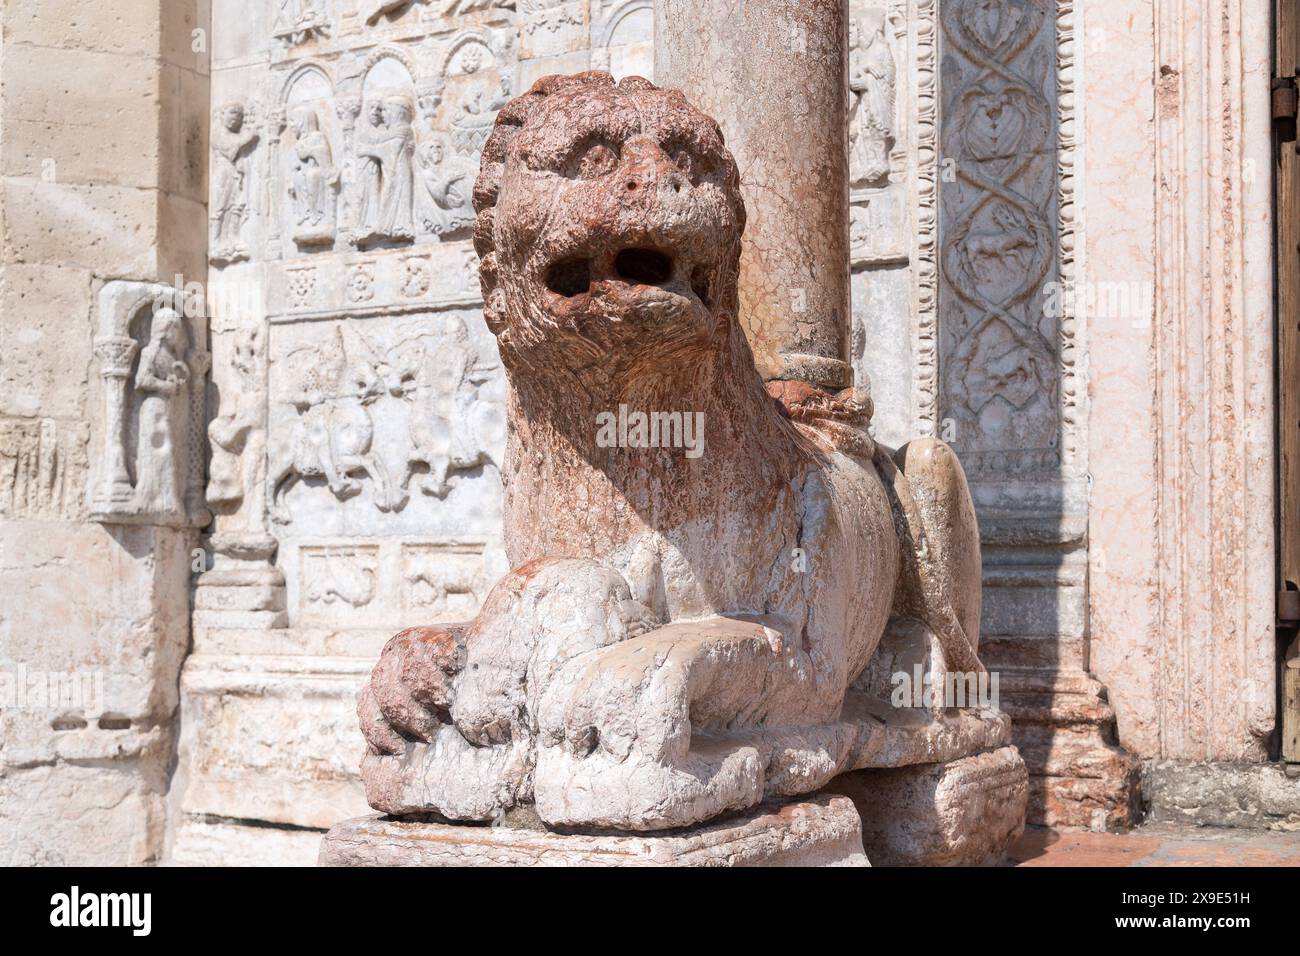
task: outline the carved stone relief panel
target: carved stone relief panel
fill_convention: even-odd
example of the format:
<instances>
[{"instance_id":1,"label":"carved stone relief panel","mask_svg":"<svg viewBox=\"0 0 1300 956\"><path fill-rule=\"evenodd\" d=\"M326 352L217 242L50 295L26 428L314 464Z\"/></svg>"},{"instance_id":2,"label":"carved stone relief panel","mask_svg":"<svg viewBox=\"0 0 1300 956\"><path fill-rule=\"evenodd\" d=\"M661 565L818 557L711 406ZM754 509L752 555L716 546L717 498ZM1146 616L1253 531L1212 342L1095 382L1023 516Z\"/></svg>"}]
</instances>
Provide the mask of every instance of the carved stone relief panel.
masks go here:
<instances>
[{"instance_id":1,"label":"carved stone relief panel","mask_svg":"<svg viewBox=\"0 0 1300 956\"><path fill-rule=\"evenodd\" d=\"M364 614L375 599L379 585L379 545L359 545L353 542L332 544L299 546L298 555L300 567L298 594L299 608L298 620L302 623L320 622L335 626L345 623L355 613Z\"/></svg>"},{"instance_id":2,"label":"carved stone relief panel","mask_svg":"<svg viewBox=\"0 0 1300 956\"><path fill-rule=\"evenodd\" d=\"M332 627L349 626L369 628L400 627L414 619L426 623L471 619L500 572L497 566L503 557L484 538L419 538L359 540L352 538L304 539L285 549L282 557L290 578L290 598L296 625L307 627Z\"/></svg>"},{"instance_id":3,"label":"carved stone relief panel","mask_svg":"<svg viewBox=\"0 0 1300 956\"><path fill-rule=\"evenodd\" d=\"M321 246L331 248L335 243L342 172L336 159L341 153L341 135L335 132L337 124L330 83L323 71L308 67L292 79L281 116L285 125L278 141L280 166L276 171L276 181L284 185L277 234L288 235L300 250Z\"/></svg>"},{"instance_id":4,"label":"carved stone relief panel","mask_svg":"<svg viewBox=\"0 0 1300 956\"><path fill-rule=\"evenodd\" d=\"M353 813L318 798L324 765L363 812L355 777L355 686L338 676L378 650L398 627L469 617L506 568L500 529L504 385L492 339L484 325L472 229L471 193L481 147L503 102L542 75L606 66L620 75L651 72L649 0L213 0L212 102L244 105L243 119L215 140L209 206L214 237L208 283L214 357L210 491L217 517L206 545L214 566L199 578L193 620L196 646L185 667L194 743L181 751L190 772L184 812L322 826ZM285 739L309 725L318 759L266 758L225 719L231 700L262 739ZM190 816L178 840L178 855L215 859L216 829ZM204 764L204 753L229 755L229 776ZM293 805L271 818L266 807L290 793Z\"/></svg>"},{"instance_id":5,"label":"carved stone relief panel","mask_svg":"<svg viewBox=\"0 0 1300 956\"><path fill-rule=\"evenodd\" d=\"M485 562L483 543L403 543L401 579L403 606L408 612L418 612L422 619L437 620L463 620L476 613L494 581Z\"/></svg>"},{"instance_id":6,"label":"carved stone relief panel","mask_svg":"<svg viewBox=\"0 0 1300 956\"><path fill-rule=\"evenodd\" d=\"M1061 466L1060 317L1052 313L1045 291L1058 276L1057 157L1055 99L1057 51L1055 20L1048 4L946 0L941 4L943 125L941 170L950 169L952 176L941 176L941 246L940 325L943 416L952 418L954 442L973 481L985 475L1055 475Z\"/></svg>"},{"instance_id":7,"label":"carved stone relief panel","mask_svg":"<svg viewBox=\"0 0 1300 956\"><path fill-rule=\"evenodd\" d=\"M84 515L85 489L88 464L87 449L89 431L85 423L43 419L0 419L0 517L27 517L75 520Z\"/></svg>"},{"instance_id":8,"label":"carved stone relief panel","mask_svg":"<svg viewBox=\"0 0 1300 956\"><path fill-rule=\"evenodd\" d=\"M276 0L272 12L249 9L248 17L266 32L264 61L246 54L220 74L215 87L243 107L213 162L229 174L214 185L214 225L213 286L229 281L259 299L216 333L220 401L208 433L214 464L209 491L218 514L213 550L234 539L245 556L268 535L281 546L279 563L288 573L290 624L333 616L349 627L341 599L361 595L347 569L388 538L417 534L450 541L469 533L484 541L499 533L500 462L503 440L503 389L493 341L482 324L476 256L472 248L472 191L480 151L500 108L515 90L521 23L514 3L497 0ZM340 579L340 587L314 591L300 577L322 571ZM302 541L329 539L329 555L301 559ZM379 591L364 607L404 607L405 597ZM455 586L431 605L466 607L466 590ZM530 11L540 32L552 32L548 5ZM395 558L388 571L400 578L405 565Z\"/></svg>"},{"instance_id":9,"label":"carved stone relief panel","mask_svg":"<svg viewBox=\"0 0 1300 956\"><path fill-rule=\"evenodd\" d=\"M588 43L587 27L588 5L584 0L517 0L517 9L519 14L521 57L532 59L558 56L586 50Z\"/></svg>"},{"instance_id":10,"label":"carved stone relief panel","mask_svg":"<svg viewBox=\"0 0 1300 956\"><path fill-rule=\"evenodd\" d=\"M850 94L848 140L850 163L850 244L853 272L850 354L854 366L856 387L872 391L877 411L872 424L873 434L887 444L898 445L929 427L923 403L917 401L913 372L921 323L932 321L914 287L917 264L924 261L923 234L913 226L919 199L915 187L920 153L918 86L929 82L926 64L933 47L925 43L934 9L914 0L852 0L850 7Z\"/></svg>"},{"instance_id":11,"label":"carved stone relief panel","mask_svg":"<svg viewBox=\"0 0 1300 956\"><path fill-rule=\"evenodd\" d=\"M898 121L897 98L899 74L897 30L890 22L887 10L877 7L854 9L850 21L850 47L849 70L850 103L849 118L850 181L853 186L881 185L887 181L892 170L891 153L898 142Z\"/></svg>"},{"instance_id":12,"label":"carved stone relief panel","mask_svg":"<svg viewBox=\"0 0 1300 956\"><path fill-rule=\"evenodd\" d=\"M98 365L102 413L98 425L95 473L88 490L88 505L93 519L104 523L202 527L210 517L203 503L203 430L206 412L205 380L210 362L203 337L202 313L184 293L161 284L114 280L103 285L97 301L98 329L93 348Z\"/></svg>"},{"instance_id":13,"label":"carved stone relief panel","mask_svg":"<svg viewBox=\"0 0 1300 956\"><path fill-rule=\"evenodd\" d=\"M331 24L326 0L275 0L277 10L272 31L282 53L300 46L330 36Z\"/></svg>"},{"instance_id":14,"label":"carved stone relief panel","mask_svg":"<svg viewBox=\"0 0 1300 956\"><path fill-rule=\"evenodd\" d=\"M440 528L464 530L468 521L485 530L497 516L498 477L504 439L503 376L479 315L456 310L380 317L366 322L329 321L275 325L272 336L268 502L273 521L290 537L300 525L313 533L399 534Z\"/></svg>"},{"instance_id":15,"label":"carved stone relief panel","mask_svg":"<svg viewBox=\"0 0 1300 956\"><path fill-rule=\"evenodd\" d=\"M265 331L258 326L235 333L227 348L221 349L227 364L219 374L214 371L219 395L218 412L209 424L207 434L210 449L209 474L206 496L207 504L216 514L233 514L247 503L252 514L260 514L263 508L261 497L265 456L266 378Z\"/></svg>"}]
</instances>

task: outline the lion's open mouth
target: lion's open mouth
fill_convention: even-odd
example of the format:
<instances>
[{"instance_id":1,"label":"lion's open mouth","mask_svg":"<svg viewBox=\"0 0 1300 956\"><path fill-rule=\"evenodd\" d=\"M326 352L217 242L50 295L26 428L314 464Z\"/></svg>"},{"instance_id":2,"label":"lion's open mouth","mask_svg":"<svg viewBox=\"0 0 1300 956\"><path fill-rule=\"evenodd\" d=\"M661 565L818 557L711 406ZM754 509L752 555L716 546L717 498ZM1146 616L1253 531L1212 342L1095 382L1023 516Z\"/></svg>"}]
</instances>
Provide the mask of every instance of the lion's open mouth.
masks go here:
<instances>
[{"instance_id":1,"label":"lion's open mouth","mask_svg":"<svg viewBox=\"0 0 1300 956\"><path fill-rule=\"evenodd\" d=\"M640 247L627 247L597 261L587 257L574 257L562 259L552 264L545 273L545 285L552 293L567 299L589 294L594 283L609 282L625 286L645 286L678 293L685 292L684 285L678 271L679 264L671 255L655 249ZM707 308L710 290L707 267L699 266L689 272L689 285L691 290Z\"/></svg>"},{"instance_id":2,"label":"lion's open mouth","mask_svg":"<svg viewBox=\"0 0 1300 956\"><path fill-rule=\"evenodd\" d=\"M546 286L551 291L566 298L570 298L587 293L590 289L591 281L591 260L586 258L575 258L558 261L549 268L546 275Z\"/></svg>"},{"instance_id":3,"label":"lion's open mouth","mask_svg":"<svg viewBox=\"0 0 1300 956\"><path fill-rule=\"evenodd\" d=\"M672 279L674 268L673 258L651 249L629 248L617 253L614 260L614 271L621 278L630 282L651 285L660 285Z\"/></svg>"}]
</instances>

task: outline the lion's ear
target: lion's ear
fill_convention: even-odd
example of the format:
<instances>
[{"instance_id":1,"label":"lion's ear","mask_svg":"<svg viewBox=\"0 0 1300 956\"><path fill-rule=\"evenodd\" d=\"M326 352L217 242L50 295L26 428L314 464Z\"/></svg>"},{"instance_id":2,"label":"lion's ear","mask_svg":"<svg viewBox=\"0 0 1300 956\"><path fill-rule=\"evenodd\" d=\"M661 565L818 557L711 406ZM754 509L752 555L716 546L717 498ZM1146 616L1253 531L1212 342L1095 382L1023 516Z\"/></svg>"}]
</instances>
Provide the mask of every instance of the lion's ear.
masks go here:
<instances>
[{"instance_id":1,"label":"lion's ear","mask_svg":"<svg viewBox=\"0 0 1300 956\"><path fill-rule=\"evenodd\" d=\"M484 318L489 331L494 335L499 335L506 325L506 305L504 291L500 288L496 252L490 252L480 260L480 280L484 306Z\"/></svg>"},{"instance_id":2,"label":"lion's ear","mask_svg":"<svg viewBox=\"0 0 1300 956\"><path fill-rule=\"evenodd\" d=\"M484 308L484 318L489 331L495 336L499 336L506 327L506 304L504 291L496 287L487 297Z\"/></svg>"}]
</instances>

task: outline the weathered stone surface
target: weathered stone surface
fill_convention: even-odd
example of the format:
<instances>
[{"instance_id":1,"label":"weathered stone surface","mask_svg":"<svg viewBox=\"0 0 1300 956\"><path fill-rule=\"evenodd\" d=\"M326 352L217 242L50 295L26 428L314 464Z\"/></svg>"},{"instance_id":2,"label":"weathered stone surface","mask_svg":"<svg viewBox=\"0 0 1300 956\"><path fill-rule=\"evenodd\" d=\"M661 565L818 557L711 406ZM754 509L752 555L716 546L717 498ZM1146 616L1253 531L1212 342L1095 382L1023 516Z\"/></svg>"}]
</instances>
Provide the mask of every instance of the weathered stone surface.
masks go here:
<instances>
[{"instance_id":1,"label":"weathered stone surface","mask_svg":"<svg viewBox=\"0 0 1300 956\"><path fill-rule=\"evenodd\" d=\"M83 762L67 761L31 766L15 766L0 762L0 856L8 866L127 866L155 864L161 859L166 818L167 747L163 745L131 759L110 747Z\"/></svg>"},{"instance_id":2,"label":"weathered stone surface","mask_svg":"<svg viewBox=\"0 0 1300 956\"><path fill-rule=\"evenodd\" d=\"M1022 760L1014 747L1005 747L944 763L846 773L835 780L827 790L851 797L863 821L863 844L874 865L979 865L999 862L1023 832L1029 780Z\"/></svg>"},{"instance_id":3,"label":"weathered stone surface","mask_svg":"<svg viewBox=\"0 0 1300 956\"><path fill-rule=\"evenodd\" d=\"M207 817L260 821L289 826L325 829L339 820L365 811L366 805L354 765L361 747L355 739L354 701L367 669L367 661L294 655L253 655L224 656L199 654L187 659L182 685L181 789L176 796L176 808L189 819ZM199 853L189 844L202 830L197 822L177 837L178 853Z\"/></svg>"},{"instance_id":4,"label":"weathered stone surface","mask_svg":"<svg viewBox=\"0 0 1300 956\"><path fill-rule=\"evenodd\" d=\"M1106 701L1105 688L1080 670L1081 662L1067 658L1003 673L1003 703L1013 722L1013 737L1031 775L1028 820L1031 824L1058 827L1079 827L1097 830L1128 828L1141 819L1139 776L1140 762L1117 745L1114 714ZM1005 649L998 649L991 658L992 666L1001 661L1018 659ZM1054 664L1063 664L1059 673L1051 672ZM1027 660L1019 648L1015 649L1020 660Z\"/></svg>"},{"instance_id":5,"label":"weathered stone surface","mask_svg":"<svg viewBox=\"0 0 1300 956\"><path fill-rule=\"evenodd\" d=\"M1273 175L1221 177L1218 169L1269 169L1274 162L1267 95L1274 35L1262 4L1238 17L1220 0L1205 4L1182 2L1156 10L1107 53L1108 69L1086 69L1078 88L1088 105L1079 166L1087 169L1086 287L1095 293L1089 349L1090 452L1093 479L1089 522L1093 564L1089 596L1093 668L1110 690L1122 744L1146 760L1265 762L1275 722L1278 647L1275 613L1278 562L1276 520L1291 521L1294 510L1275 501L1279 463L1275 407ZM1087 8L1088 23L1118 22L1129 10L1121 1L1101 0ZM1207 37L1234 54L1220 69L1206 70L1197 44ZM1192 140L1181 135L1183 123L1197 126Z\"/></svg>"},{"instance_id":6,"label":"weathered stone surface","mask_svg":"<svg viewBox=\"0 0 1300 956\"><path fill-rule=\"evenodd\" d=\"M465 171L507 94L527 89L537 76L601 66L620 76L652 72L651 4L357 3L216 1L217 23L207 24L197 2L84 7L68 0L11 0L3 5L3 87L0 88L0 514L6 529L1 613L5 671L21 666L106 671L116 709L104 727L51 723L63 715L20 713L6 741L6 760L86 770L142 748L140 728L173 703L185 614L150 603L162 588L183 596L183 539L85 533L87 467L102 441L92 304L99 283L114 279L202 279L207 265L208 165L214 214L234 213L249 259L214 268L212 286L248 293L235 307L215 311L224 338L213 339L212 416L230 447L213 442L213 477L237 475L208 554L216 554L191 620L232 655L301 656L300 667L257 661L274 679L215 676L195 710L222 772L194 778L196 803L292 825L299 816L324 824L332 800L293 801L327 765L325 790L353 788L351 705L341 680L323 704L314 689L340 656L369 665L383 641L373 633L472 618L506 563L498 557L501 494L491 419L505 402L496 345L482 322ZM848 48L850 252L861 335L853 341L861 401L871 372L878 407L872 437L890 446L932 428L980 479L973 488L985 531L981 659L1002 672L1004 700L1030 771L1030 807L1037 820L1079 826L1122 826L1134 819L1134 766L1117 741L1148 756L1263 760L1273 722L1269 175L1246 175L1267 168L1267 18L1172 3L1118 50L1105 29L1082 31L1082 4L1028 11L1015 42L971 52L987 23L977 2L928 0L872 8L851 0ZM364 176L373 158L405 184L408 166L366 151L370 104L413 150L411 217L419 235L361 237ZM1207 771L1232 797L1177 789L1173 812L1247 823L1278 795L1252 777ZM209 131L206 45L218 54L215 108L238 99L257 138L234 178L220 175ZM290 521L270 527L265 508L266 448L284 449L326 417L337 427L292 465L304 464L282 500ZM304 407L291 355L346 335L345 362ZM882 763L903 754L936 756L948 731L941 723L865 737ZM230 400L246 387L232 363L239 334L260 332L263 367L248 381L252 417ZM691 43L726 46L711 68L744 46L723 24L686 25ZM272 537L258 568L232 560L225 536ZM822 35L775 30L761 40L813 53ZM239 718L205 705L233 686L250 688ZM374 436L360 466L340 435L357 422ZM1102 0L1088 8L1088 24L1124 22L1124 5ZM1222 68L1197 73L1206 36L1230 52ZM1203 137L1180 138L1192 104L1209 103ZM410 333L454 312L466 336ZM1083 303L1050 310L1052 285L1074 283ZM765 785L815 764L768 759ZM839 200L830 175L797 220ZM576 512L617 512L620 500L571 500ZM1169 583L1215 581L1170 606ZM114 812L145 819L148 800L123 799ZM789 70L760 92L779 96L803 71ZM776 144L791 154L813 151L812 136ZM1241 695L1186 693L1187 686L1244 688ZM323 460L338 450L344 469L331 484ZM369 385L353 394L350 372L370 365ZM300 358L329 370L330 345ZM302 760L274 746L278 738L301 741ZM805 104L819 113L840 109L835 95ZM1043 281L1008 290L1008 281L1045 270ZM354 400L360 415L320 413ZM1215 176L1206 155L1242 176ZM194 832L209 824L203 814L183 817ZM1160 36L1176 56L1153 60ZM989 102L1008 120L989 128ZM1111 691L1085 679L1094 665ZM1222 225L1194 210L1223 209Z\"/></svg>"},{"instance_id":7,"label":"weathered stone surface","mask_svg":"<svg viewBox=\"0 0 1300 956\"><path fill-rule=\"evenodd\" d=\"M1294 831L1300 830L1300 780L1288 775L1282 765L1239 763L1192 763L1177 761L1145 761L1142 765L1142 799L1149 820L1156 823L1185 824L1214 827L1240 827Z\"/></svg>"},{"instance_id":8,"label":"weathered stone surface","mask_svg":"<svg viewBox=\"0 0 1300 956\"><path fill-rule=\"evenodd\" d=\"M328 866L866 866L857 815L850 800L844 798L824 797L777 807L761 807L747 814L685 832L661 835L562 835L542 830L512 828L508 826L474 827L392 820L373 816L346 821L333 828L321 844L319 864Z\"/></svg>"},{"instance_id":9,"label":"weathered stone surface","mask_svg":"<svg viewBox=\"0 0 1300 956\"><path fill-rule=\"evenodd\" d=\"M505 398L495 343L480 319L477 258L464 233L431 232L386 248L359 248L348 225L362 187L361 135L370 117L365 102L410 97L415 147L414 218L434 226L457 221L469 200L459 166L477 166L479 147L506 92L524 90L540 75L607 66L616 76L653 71L652 8L595 0L574 18L575 3L520 11L501 4L470 4L439 11L426 4L398 5L371 23L345 9L218 0L209 42L218 66L212 97L215 124L226 103L243 102L257 136L245 167L249 214L242 228L250 259L212 269L210 294L231 293L231 302L211 302L217 407L214 413L234 451L213 446L213 471L241 474L239 497L221 503L211 550L217 571L236 569L224 549L229 536L272 534L279 544L273 559L285 578L284 607L245 563L251 593L206 577L200 581L194 617L199 639L233 654L374 654L370 629L470 619L506 565L499 551L500 493L491 440L483 441L484 419ZM436 356L411 386L384 372L381 396L361 398L360 430L374 429L366 462L333 482L297 475L284 487L282 522L264 523L257 473L284 467L281 461L259 462L259 428L269 449L285 450L297 442L297 422L316 428L323 406L344 405L354 397L344 388L326 387L301 405L294 355L328 374L340 333L345 363L402 372L401 353L414 328L434 329L431 311L453 312L467 329L471 358L462 378L454 337L413 337ZM893 10L883 28L898 67L893 92L883 75L880 24L859 5L853 15L859 76L853 89L863 148L880 149L890 126L879 107L897 94L896 140L905 138L911 110L905 100L909 22ZM857 233L862 261L896 260L909 230L905 203L907 156L900 148L891 155L889 181L867 180L856 208L872 210ZM332 241L299 245L293 191L304 148L341 172L333 193L310 193L336 227ZM259 388L256 374L247 383L233 366L247 333L263 332L267 421L250 420L243 446L232 396ZM184 17L167 18L169 62L188 69L181 37ZM218 214L227 196L220 158L213 155L212 212ZM418 411L435 436L451 432L450 446L415 441ZM384 510L409 464L414 468L405 505ZM298 718L269 707L262 717L291 736ZM328 149L312 147L306 110L313 111ZM440 460L449 464L443 498L433 477ZM184 153L166 171L168 180L185 177ZM300 7L321 14L292 24L285 22ZM183 101L164 72L163 109L170 94ZM312 664L285 682L312 682ZM213 744L231 755L241 752L239 740ZM353 756L345 739L332 742L346 762ZM315 456L305 455L308 473L325 471ZM163 159L178 155L164 142Z\"/></svg>"},{"instance_id":10,"label":"weathered stone surface","mask_svg":"<svg viewBox=\"0 0 1300 956\"><path fill-rule=\"evenodd\" d=\"M72 3L13 0L0 13L0 315L0 662L0 858L14 864L135 865L157 862L162 856L179 671L189 641L189 576L197 537L176 522L155 521L155 508L140 508L135 526L108 528L88 522L88 505L104 436L95 297L101 286L119 278L171 283L170 266L202 236L201 169L184 131L206 122L207 84L184 65L164 66L167 24L174 21L188 49L205 5L189 0L83 9ZM207 333L200 320L183 348L160 321L152 350L142 321L132 331L152 358L120 371L146 409L126 414L147 424L128 453L138 485L176 491L202 469L201 447L188 462L169 455L202 428L203 402L174 394L181 352L198 400L207 368L197 358ZM187 182L167 169L180 156L191 160ZM170 189L189 189L191 207L172 203ZM199 256L182 265L194 277Z\"/></svg>"},{"instance_id":11,"label":"weathered stone surface","mask_svg":"<svg viewBox=\"0 0 1300 956\"><path fill-rule=\"evenodd\" d=\"M705 733L692 736L691 751L718 763L720 782L738 786L737 776L751 773L754 799L777 798L802 791L840 771L946 763L1010 743L1010 721L997 711L961 711L934 717L924 710L898 710L878 703L857 692L850 692L838 723L829 728L784 728L746 733ZM450 724L429 728L429 743L377 737L373 746L397 748L390 756L367 754L361 765L370 805L393 814L420 813L435 805L443 815L466 820L493 819L504 802L527 797L527 790L503 788L502 781L516 781L527 763L527 752L518 747L472 747ZM569 785L551 788L548 781L536 782L534 796L544 817L561 821L599 816L612 797L601 789L600 762L591 770L561 754L543 754L535 775L551 774ZM371 702L364 699L359 709L370 734L378 733ZM643 788L655 785L648 771L629 777ZM696 799L709 799L707 790ZM683 784L677 792L690 794Z\"/></svg>"},{"instance_id":12,"label":"weathered stone surface","mask_svg":"<svg viewBox=\"0 0 1300 956\"><path fill-rule=\"evenodd\" d=\"M86 419L92 357L92 277L88 271L54 265L30 265L9 262L0 273L0 311L14 318L0 326L0 414L22 417L44 416L53 419Z\"/></svg>"},{"instance_id":13,"label":"weathered stone surface","mask_svg":"<svg viewBox=\"0 0 1300 956\"><path fill-rule=\"evenodd\" d=\"M500 810L532 803L547 824L645 830L687 826L774 796L814 790L850 764L862 728L840 720L848 686L870 661L890 619L913 621L916 638L950 669L978 672L979 544L965 479L951 451L937 440L911 443L891 458L865 432L871 407L791 381L764 392L737 314L736 266L744 217L736 167L715 125L675 91L595 73L545 79L505 106L487 143L475 192L486 320L497 339L510 386L505 522L507 552L513 566L471 625L429 637L444 643L436 668L421 663L428 646L404 633L390 643L358 708L370 750L362 769L372 806L393 814L430 810L455 819L483 821ZM695 446L680 424L675 439L630 441L592 426L631 407L701 423ZM627 503L612 512L591 502Z\"/></svg>"}]
</instances>

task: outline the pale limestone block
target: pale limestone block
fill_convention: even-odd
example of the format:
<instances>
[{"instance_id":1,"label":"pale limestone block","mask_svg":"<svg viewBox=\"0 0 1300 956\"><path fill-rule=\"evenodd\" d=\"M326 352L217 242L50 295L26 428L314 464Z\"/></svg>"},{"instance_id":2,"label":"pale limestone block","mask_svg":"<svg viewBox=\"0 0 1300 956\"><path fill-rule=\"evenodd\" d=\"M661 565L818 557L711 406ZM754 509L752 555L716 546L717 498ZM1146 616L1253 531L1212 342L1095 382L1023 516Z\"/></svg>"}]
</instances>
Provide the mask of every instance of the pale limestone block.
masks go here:
<instances>
[{"instance_id":1,"label":"pale limestone block","mask_svg":"<svg viewBox=\"0 0 1300 956\"><path fill-rule=\"evenodd\" d=\"M211 0L169 0L161 5L159 20L159 40L158 53L164 62L196 74L204 75L208 73L212 42L211 31ZM196 36L196 31L204 31L202 36Z\"/></svg>"},{"instance_id":2,"label":"pale limestone block","mask_svg":"<svg viewBox=\"0 0 1300 956\"><path fill-rule=\"evenodd\" d=\"M58 182L151 188L158 184L159 140L157 133L160 69L157 60L80 50L51 49L5 44L5 83L1 114L6 125L5 175L39 175L40 162L47 157L58 161ZM67 77L61 84L48 82L51 75Z\"/></svg>"},{"instance_id":3,"label":"pale limestone block","mask_svg":"<svg viewBox=\"0 0 1300 956\"><path fill-rule=\"evenodd\" d=\"M74 520L84 517L85 487L88 469L87 451L89 430L84 422L50 419L0 418L0 517Z\"/></svg>"},{"instance_id":4,"label":"pale limestone block","mask_svg":"<svg viewBox=\"0 0 1300 956\"><path fill-rule=\"evenodd\" d=\"M75 866L108 866L141 865L157 862L161 853L165 820L165 749L143 759L112 762L96 761L83 765L64 763L22 767L0 767L0 856L8 865Z\"/></svg>"},{"instance_id":5,"label":"pale limestone block","mask_svg":"<svg viewBox=\"0 0 1300 956\"><path fill-rule=\"evenodd\" d=\"M104 714L143 721L167 721L176 705L178 669L188 644L190 535L180 531L140 526L115 528L27 521L0 522L0 592L5 593L1 666L8 670L22 665L43 672L82 673L101 676Z\"/></svg>"},{"instance_id":6,"label":"pale limestone block","mask_svg":"<svg viewBox=\"0 0 1300 956\"><path fill-rule=\"evenodd\" d=\"M206 274L206 248L202 225L207 217L204 203L178 194L160 193L157 198L158 244L156 251L156 272L171 282L178 275L184 277L186 282L201 281Z\"/></svg>"},{"instance_id":7,"label":"pale limestone block","mask_svg":"<svg viewBox=\"0 0 1300 956\"><path fill-rule=\"evenodd\" d=\"M0 326L0 414L27 417L41 415L53 418L81 418L86 416L91 356L91 275L87 270L42 264L7 263L0 266L0 313L8 317Z\"/></svg>"},{"instance_id":8,"label":"pale limestone block","mask_svg":"<svg viewBox=\"0 0 1300 956\"><path fill-rule=\"evenodd\" d=\"M39 47L91 50L131 56L154 57L158 55L161 31L158 5L146 2L128 2L112 4L86 4L78 0L7 0L0 14L3 19L3 33L6 45L21 44Z\"/></svg>"},{"instance_id":9,"label":"pale limestone block","mask_svg":"<svg viewBox=\"0 0 1300 956\"><path fill-rule=\"evenodd\" d=\"M158 183L161 189L197 203L207 204L207 160L209 144L209 110L210 82L207 77L170 65L164 65L160 77L159 153Z\"/></svg>"},{"instance_id":10,"label":"pale limestone block","mask_svg":"<svg viewBox=\"0 0 1300 956\"><path fill-rule=\"evenodd\" d=\"M902 446L916 431L913 404L914 385L910 275L906 266L886 266L855 271L852 278L852 329L850 337L850 358L855 368L855 388L871 395L875 408L872 424L873 436L890 447Z\"/></svg>"},{"instance_id":11,"label":"pale limestone block","mask_svg":"<svg viewBox=\"0 0 1300 956\"><path fill-rule=\"evenodd\" d=\"M39 181L9 178L2 181L7 260L35 264L56 264L90 270L100 276L155 276L159 259L158 194L151 190L106 185L88 186L52 184Z\"/></svg>"},{"instance_id":12,"label":"pale limestone block","mask_svg":"<svg viewBox=\"0 0 1300 956\"><path fill-rule=\"evenodd\" d=\"M209 47L212 62L223 67L232 62L236 62L266 51L271 46L272 24L276 12L275 5L262 3L251 3L246 0L210 0L212 22L214 26Z\"/></svg>"},{"instance_id":13,"label":"pale limestone block","mask_svg":"<svg viewBox=\"0 0 1300 956\"><path fill-rule=\"evenodd\" d=\"M179 808L186 813L324 829L341 819L366 811L366 805L356 767L361 748L355 732L355 702L369 661L334 658L251 656L212 657L190 656L184 671Z\"/></svg>"}]
</instances>

